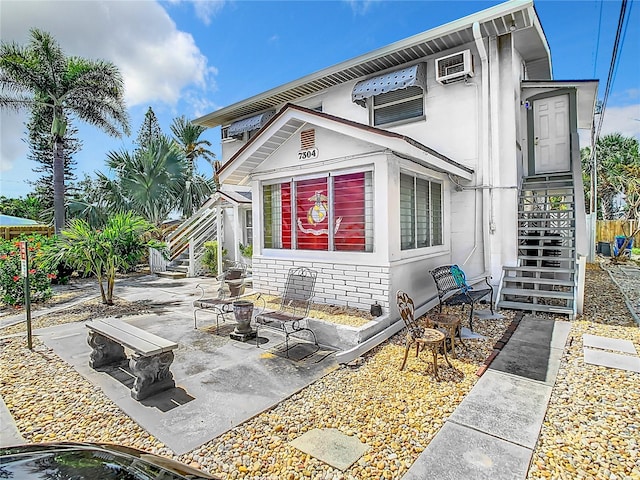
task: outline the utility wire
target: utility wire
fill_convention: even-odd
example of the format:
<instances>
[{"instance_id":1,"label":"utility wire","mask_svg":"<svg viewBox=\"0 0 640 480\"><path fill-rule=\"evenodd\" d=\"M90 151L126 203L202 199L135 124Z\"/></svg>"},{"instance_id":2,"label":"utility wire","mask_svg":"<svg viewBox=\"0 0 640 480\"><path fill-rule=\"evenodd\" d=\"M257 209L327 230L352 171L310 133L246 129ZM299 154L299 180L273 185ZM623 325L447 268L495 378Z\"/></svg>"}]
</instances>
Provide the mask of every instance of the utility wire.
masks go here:
<instances>
[{"instance_id":1,"label":"utility wire","mask_svg":"<svg viewBox=\"0 0 640 480\"><path fill-rule=\"evenodd\" d=\"M593 74L593 78L596 78L596 73L598 56L601 33L602 18L603 8L603 0L600 0L600 7L598 27L596 39L596 46L594 63Z\"/></svg>"},{"instance_id":2,"label":"utility wire","mask_svg":"<svg viewBox=\"0 0 640 480\"><path fill-rule=\"evenodd\" d=\"M616 35L614 42L611 60L609 70L607 81L598 124L596 131L596 140L599 138L601 130L605 112L609 94L611 89L615 68L617 64L617 58L620 44L622 29L626 12L627 4L627 0L622 0Z\"/></svg>"}]
</instances>

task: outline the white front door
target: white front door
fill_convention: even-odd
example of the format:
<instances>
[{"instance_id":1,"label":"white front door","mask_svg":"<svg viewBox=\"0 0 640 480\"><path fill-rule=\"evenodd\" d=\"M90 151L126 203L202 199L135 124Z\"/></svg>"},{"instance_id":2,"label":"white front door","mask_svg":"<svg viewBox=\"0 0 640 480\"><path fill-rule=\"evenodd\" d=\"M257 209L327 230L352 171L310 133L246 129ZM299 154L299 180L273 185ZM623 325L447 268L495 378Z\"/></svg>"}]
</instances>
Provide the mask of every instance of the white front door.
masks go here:
<instances>
[{"instance_id":1,"label":"white front door","mask_svg":"<svg viewBox=\"0 0 640 480\"><path fill-rule=\"evenodd\" d=\"M570 170L570 139L569 116L569 94L564 94L533 101L534 133L534 151L535 173L566 172Z\"/></svg>"}]
</instances>

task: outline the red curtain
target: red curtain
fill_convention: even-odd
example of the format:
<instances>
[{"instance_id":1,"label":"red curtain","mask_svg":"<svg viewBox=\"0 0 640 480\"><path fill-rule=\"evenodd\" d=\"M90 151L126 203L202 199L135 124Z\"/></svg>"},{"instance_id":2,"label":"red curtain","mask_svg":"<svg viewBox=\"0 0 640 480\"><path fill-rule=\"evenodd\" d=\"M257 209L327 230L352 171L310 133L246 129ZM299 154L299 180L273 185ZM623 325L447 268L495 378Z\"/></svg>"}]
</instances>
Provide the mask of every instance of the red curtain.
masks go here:
<instances>
[{"instance_id":1,"label":"red curtain","mask_svg":"<svg viewBox=\"0 0 640 480\"><path fill-rule=\"evenodd\" d=\"M336 251L365 251L365 173L353 173L355 174L343 175L334 177L334 217L336 221L336 230L334 236L334 245Z\"/></svg>"},{"instance_id":2,"label":"red curtain","mask_svg":"<svg viewBox=\"0 0 640 480\"><path fill-rule=\"evenodd\" d=\"M281 186L281 203L282 217L281 221L282 237L282 249L291 249L291 232L292 234L291 226L292 216L291 193L291 183L283 183Z\"/></svg>"},{"instance_id":3,"label":"red curtain","mask_svg":"<svg viewBox=\"0 0 640 480\"><path fill-rule=\"evenodd\" d=\"M329 211L327 191L327 178L320 178L318 179L296 181L296 214L297 222L296 229L297 239L297 249L316 250L328 250L328 231Z\"/></svg>"}]
</instances>

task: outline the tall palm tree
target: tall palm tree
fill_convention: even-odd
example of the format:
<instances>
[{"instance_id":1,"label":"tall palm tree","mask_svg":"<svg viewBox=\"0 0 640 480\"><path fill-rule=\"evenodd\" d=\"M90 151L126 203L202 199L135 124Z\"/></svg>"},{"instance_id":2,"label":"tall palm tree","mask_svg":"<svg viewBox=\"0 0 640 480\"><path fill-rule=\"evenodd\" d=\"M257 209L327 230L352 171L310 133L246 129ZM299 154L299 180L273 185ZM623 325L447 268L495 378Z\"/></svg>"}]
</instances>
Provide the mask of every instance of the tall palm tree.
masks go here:
<instances>
[{"instance_id":1,"label":"tall palm tree","mask_svg":"<svg viewBox=\"0 0 640 480\"><path fill-rule=\"evenodd\" d=\"M121 75L114 63L99 60L95 61L77 57L67 57L51 34L32 28L30 41L25 47L13 42L1 42L0 47L0 107L18 111L24 109L46 108L50 122L54 156L53 169L54 197L54 223L57 234L63 228L65 220L64 181L64 138L67 128L67 118L76 117L102 129L108 134L117 137L129 132L129 123L124 100L124 87Z\"/></svg>"},{"instance_id":2,"label":"tall palm tree","mask_svg":"<svg viewBox=\"0 0 640 480\"><path fill-rule=\"evenodd\" d=\"M184 217L189 217L196 211L207 197L216 190L216 184L211 180L207 179L197 171L196 160L202 158L209 162L214 169L215 154L206 147L211 147L211 142L200 138L206 127L193 124L184 115L174 119L170 127L174 136L174 140L184 152L189 169L182 193L179 209Z\"/></svg>"},{"instance_id":3,"label":"tall palm tree","mask_svg":"<svg viewBox=\"0 0 640 480\"><path fill-rule=\"evenodd\" d=\"M185 116L175 117L170 127L174 136L174 140L178 143L183 150L187 159L190 163L193 170L195 170L195 162L198 158L202 158L211 164L215 161L215 154L207 148L212 146L210 141L199 138L207 128L190 122Z\"/></svg>"}]
</instances>

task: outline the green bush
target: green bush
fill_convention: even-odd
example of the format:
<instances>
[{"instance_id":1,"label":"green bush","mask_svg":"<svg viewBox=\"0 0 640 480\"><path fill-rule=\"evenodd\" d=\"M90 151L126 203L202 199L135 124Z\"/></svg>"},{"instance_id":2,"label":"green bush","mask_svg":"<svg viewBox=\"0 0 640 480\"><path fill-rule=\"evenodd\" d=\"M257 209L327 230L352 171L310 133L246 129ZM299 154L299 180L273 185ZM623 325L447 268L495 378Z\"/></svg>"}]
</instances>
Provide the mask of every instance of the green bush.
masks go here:
<instances>
[{"instance_id":1,"label":"green bush","mask_svg":"<svg viewBox=\"0 0 640 480\"><path fill-rule=\"evenodd\" d=\"M24 301L24 279L21 272L21 263L19 249L19 241L28 241L29 259L29 267L28 276L30 284L30 297L32 302L44 301L52 297L51 281L56 278L56 268L49 267L43 261L44 250L54 243L56 239L33 234L21 236L17 239L9 241L0 239L0 297L3 303L10 305L22 305Z\"/></svg>"},{"instance_id":2,"label":"green bush","mask_svg":"<svg viewBox=\"0 0 640 480\"><path fill-rule=\"evenodd\" d=\"M205 250L202 259L202 263L208 270L212 275L217 275L218 271L218 259L217 254L218 244L217 239L213 241L205 242L204 245ZM227 255L227 251L223 248L222 253L223 259Z\"/></svg>"},{"instance_id":3,"label":"green bush","mask_svg":"<svg viewBox=\"0 0 640 480\"><path fill-rule=\"evenodd\" d=\"M251 258L253 255L253 245L251 244L246 246L241 243L240 242L239 247L241 255L247 258Z\"/></svg>"}]
</instances>

